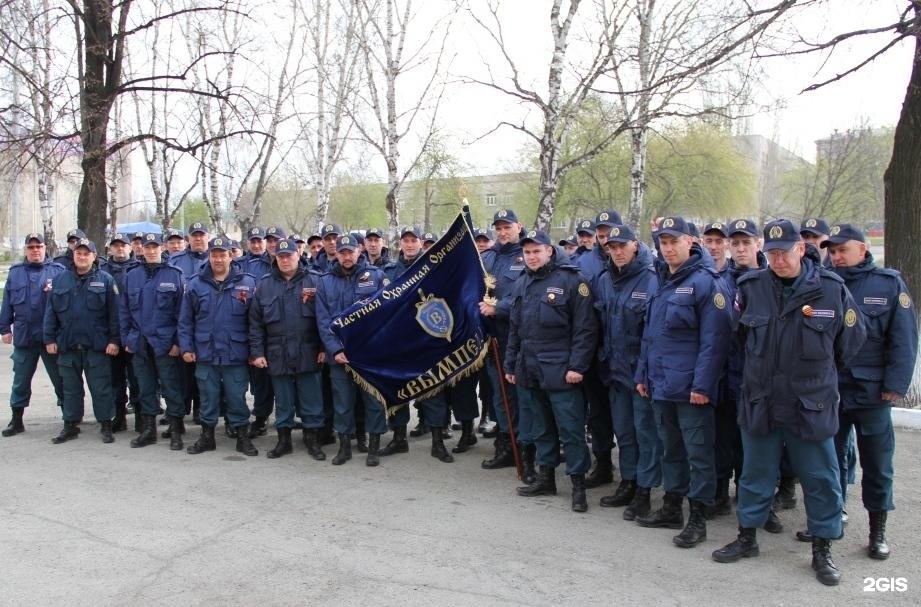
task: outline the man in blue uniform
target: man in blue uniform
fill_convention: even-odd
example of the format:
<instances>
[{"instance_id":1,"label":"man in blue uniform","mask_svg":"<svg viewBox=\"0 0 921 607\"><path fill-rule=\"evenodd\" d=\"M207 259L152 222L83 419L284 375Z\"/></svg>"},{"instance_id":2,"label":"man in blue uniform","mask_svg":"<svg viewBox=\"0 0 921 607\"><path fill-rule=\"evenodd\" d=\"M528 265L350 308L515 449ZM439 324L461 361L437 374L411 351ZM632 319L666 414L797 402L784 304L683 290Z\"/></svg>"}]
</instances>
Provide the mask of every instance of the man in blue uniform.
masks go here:
<instances>
[{"instance_id":1,"label":"man in blue uniform","mask_svg":"<svg viewBox=\"0 0 921 607\"><path fill-rule=\"evenodd\" d=\"M572 480L572 511L585 512L588 508L585 492L585 475L591 462L584 434L586 407L580 384L592 361L597 341L597 324L590 288L575 266L558 262L550 237L544 231L530 231L521 241L526 271L513 285L508 343L503 364L507 381L528 392L532 424L532 437L536 446L539 471L534 482L517 489L519 496L556 495L555 468L560 464L559 444L562 443L566 458L566 473Z\"/></svg>"},{"instance_id":2,"label":"man in blue uniform","mask_svg":"<svg viewBox=\"0 0 921 607\"><path fill-rule=\"evenodd\" d=\"M63 403L63 390L56 357L45 350L42 338L42 331L45 306L53 278L65 270L63 266L46 258L46 250L43 234L30 232L25 238L25 262L13 265L10 269L4 289L0 314L0 336L5 344L12 344L13 378L10 394L11 421L1 434L6 437L13 436L24 431L23 414L30 401L32 393L31 384L40 357L53 386L59 406Z\"/></svg>"},{"instance_id":3,"label":"man in blue uniform","mask_svg":"<svg viewBox=\"0 0 921 607\"><path fill-rule=\"evenodd\" d=\"M72 270L73 268L73 251L78 241L87 237L85 234L80 228L75 228L67 232L66 236L67 248L61 253L54 257L53 261L62 265L65 269Z\"/></svg>"},{"instance_id":4,"label":"man in blue uniform","mask_svg":"<svg viewBox=\"0 0 921 607\"><path fill-rule=\"evenodd\" d=\"M140 432L139 388L131 364L131 355L123 347L117 356L112 358L112 377L116 411L115 418L113 422L113 432L123 431L127 430L127 406L130 401L135 412L135 430ZM116 231L109 242L109 256L100 262L99 267L114 277L121 294L125 289L125 275L128 270L139 262L131 257L130 238L124 234Z\"/></svg>"},{"instance_id":5,"label":"man in blue uniform","mask_svg":"<svg viewBox=\"0 0 921 607\"><path fill-rule=\"evenodd\" d=\"M650 400L636 392L633 380L639 356L647 302L658 286L652 251L637 239L632 229L624 225L613 225L606 242L606 249L612 260L608 270L596 278L592 285L602 324L602 341L599 353L602 375L608 389L610 415L618 445L619 465L622 480L613 494L601 498L600 504L605 507L627 506L622 516L627 521L650 513L650 490L661 483L661 445Z\"/></svg>"},{"instance_id":6,"label":"man in blue uniform","mask_svg":"<svg viewBox=\"0 0 921 607\"><path fill-rule=\"evenodd\" d=\"M842 279L823 269L813 246L807 247L793 223L782 218L764 226L764 248L771 268L748 273L738 278L736 302L740 315L737 329L745 347L743 382L738 406L744 458L737 511L739 538L712 554L717 562L732 562L759 554L755 530L764 524L770 512L782 451L786 447L793 469L802 484L809 531L812 535L812 566L820 583L836 586L841 576L831 557L830 542L841 535L841 491L834 439L839 427L838 368L847 364L862 347L866 334L861 316Z\"/></svg>"},{"instance_id":7,"label":"man in blue uniform","mask_svg":"<svg viewBox=\"0 0 921 607\"><path fill-rule=\"evenodd\" d=\"M232 264L230 248L232 241L219 236L209 243L209 261L188 282L182 298L178 327L179 344L184 362L197 364L195 372L202 401L201 414L201 437L186 450L189 454L198 454L216 449L214 434L222 402L226 405L228 424L236 430L236 451L253 457L259 453L250 441L248 429L250 413L245 400L248 378L248 314L255 290L255 280Z\"/></svg>"},{"instance_id":8,"label":"man in blue uniform","mask_svg":"<svg viewBox=\"0 0 921 607\"><path fill-rule=\"evenodd\" d=\"M323 247L313 258L313 264L318 271L325 272L329 271L336 260L336 245L338 237L343 233L338 225L332 223L324 225L320 232L320 235Z\"/></svg>"},{"instance_id":9,"label":"man in blue uniform","mask_svg":"<svg viewBox=\"0 0 921 607\"><path fill-rule=\"evenodd\" d=\"M158 233L145 233L142 260L125 274L125 291L120 300L120 322L122 343L127 351L132 354L132 365L139 384L142 413L142 427L139 435L131 441L131 447L143 447L156 442L156 417L159 412L158 389L166 400L166 414L169 420L170 450L182 450L183 418L186 412L180 387L179 346L177 330L178 320L185 280L180 269L162 262L162 236Z\"/></svg>"},{"instance_id":10,"label":"man in blue uniform","mask_svg":"<svg viewBox=\"0 0 921 607\"><path fill-rule=\"evenodd\" d=\"M862 501L869 514L870 531L868 553L873 559L887 559L891 553L885 535L888 510L893 510L893 473L894 434L891 415L892 404L904 398L911 383L917 350L918 332L912 300L898 271L877 267L860 231L850 224L832 226L828 239L821 244L827 249L834 270L845 282L862 314L866 325L867 339L863 347L839 374L839 388L841 403L839 413L840 425L835 442L841 478L842 499L846 501L848 462L848 444L852 428L856 428L856 443L862 470Z\"/></svg>"},{"instance_id":11,"label":"man in blue uniform","mask_svg":"<svg viewBox=\"0 0 921 607\"><path fill-rule=\"evenodd\" d=\"M293 451L291 437L295 415L300 417L304 443L312 458L321 462L325 457L320 445L318 434L324 423L323 398L319 365L325 360L320 341L316 312L316 300L318 273L302 266L295 241L288 239L278 243L272 271L259 281L250 314L249 338L253 365L258 368L265 369L270 376L276 399L276 428L279 442L268 454L268 458L278 458Z\"/></svg>"},{"instance_id":12,"label":"man in blue uniform","mask_svg":"<svg viewBox=\"0 0 921 607\"><path fill-rule=\"evenodd\" d=\"M111 366L108 358L118 354L119 344L117 297L119 293L115 280L107 273L96 268L96 247L92 241L83 238L78 240L73 251L73 270L58 273L52 280L51 290L43 321L43 338L47 353L56 355L63 388L63 413L64 425L59 435L52 440L56 445L77 437L79 433L78 425L84 414L83 391L83 376L89 386L95 417L100 424L103 443L113 443L112 421L115 411L111 379Z\"/></svg>"},{"instance_id":13,"label":"man in blue uniform","mask_svg":"<svg viewBox=\"0 0 921 607\"><path fill-rule=\"evenodd\" d=\"M657 234L658 244L663 261L659 269L659 287L650 299L640 356L635 376L636 388L640 395L652 399L660 438L663 444L662 471L666 494L662 508L646 516L635 517L640 526L680 529L684 523L682 505L684 495L688 497L690 514L682 532L673 538L675 545L685 548L693 547L706 539L706 510L714 500L716 485L714 454L714 408L718 384L727 352L732 319L724 285L706 259L703 249L691 239L687 222L682 217L665 217Z\"/></svg>"},{"instance_id":14,"label":"man in blue uniform","mask_svg":"<svg viewBox=\"0 0 921 607\"><path fill-rule=\"evenodd\" d=\"M386 266L389 261L389 252L384 242L383 238L387 233L379 228L369 228L364 235L365 243L368 260L371 265L382 268Z\"/></svg>"},{"instance_id":15,"label":"man in blue uniform","mask_svg":"<svg viewBox=\"0 0 921 607\"><path fill-rule=\"evenodd\" d=\"M255 438L266 434L266 425L275 405L275 395L272 388L272 384L268 371L264 368L252 366L249 369L250 388L253 395L253 412L254 420L250 427L250 437ZM265 230L259 227L252 227L248 233L248 243L249 251L244 258L243 271L253 276L257 283L262 277L271 272L273 265L273 255L267 250Z\"/></svg>"},{"instance_id":16,"label":"man in blue uniform","mask_svg":"<svg viewBox=\"0 0 921 607\"><path fill-rule=\"evenodd\" d=\"M515 280L526 270L520 242L522 227L514 210L506 209L496 212L492 226L497 240L493 248L482 253L482 260L485 271L495 282L492 300L480 302L480 313L487 318L490 334L495 338L500 361L504 360L509 328L509 318L512 304L511 293ZM530 438L530 418L525 410L523 420L519 408L519 391L513 386L504 385L504 375L494 367L490 353L490 361L485 366L492 385L494 410L499 431L495 440L495 451L493 457L482 462L481 467L485 469L496 469L515 466L515 461L509 433L516 432L518 441L523 443L522 458L525 469L525 477L533 479L534 461L536 450ZM503 400L504 393L508 402L508 413Z\"/></svg>"},{"instance_id":17,"label":"man in blue uniform","mask_svg":"<svg viewBox=\"0 0 921 607\"><path fill-rule=\"evenodd\" d=\"M187 244L183 230L175 228L171 228L165 231L165 239L164 243L166 251L170 257L171 257L184 251Z\"/></svg>"},{"instance_id":18,"label":"man in blue uniform","mask_svg":"<svg viewBox=\"0 0 921 607\"><path fill-rule=\"evenodd\" d=\"M332 330L332 320L353 303L374 294L383 283L384 275L382 270L369 265L359 256L357 243L348 235L337 238L337 264L332 267L331 271L320 278L317 288L317 302L316 307L319 330L330 372L334 405L334 424L340 443L339 451L332 461L333 465L340 465L351 459L351 449L350 436L356 433L355 418L356 394L360 395L360 401L364 406L366 430L370 433L366 462L367 466L377 466L379 462L380 435L387 431L383 406L358 386L345 370L344 365L348 364L348 357L341 342Z\"/></svg>"}]
</instances>

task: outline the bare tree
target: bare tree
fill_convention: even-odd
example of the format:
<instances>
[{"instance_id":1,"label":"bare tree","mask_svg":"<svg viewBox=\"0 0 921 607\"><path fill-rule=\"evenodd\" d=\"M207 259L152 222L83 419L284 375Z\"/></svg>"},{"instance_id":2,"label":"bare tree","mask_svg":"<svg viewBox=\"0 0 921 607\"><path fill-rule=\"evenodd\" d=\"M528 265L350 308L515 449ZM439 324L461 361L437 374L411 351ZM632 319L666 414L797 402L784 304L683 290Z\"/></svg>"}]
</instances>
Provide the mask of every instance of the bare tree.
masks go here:
<instances>
[{"instance_id":1,"label":"bare tree","mask_svg":"<svg viewBox=\"0 0 921 607\"><path fill-rule=\"evenodd\" d=\"M490 2L487 17L470 10L472 17L488 35L503 57L507 74L500 82L487 64L488 79L472 78L467 79L498 91L537 110L541 123L501 121L498 125L517 129L538 143L541 174L536 227L547 228L553 216L561 178L572 169L587 163L607 148L620 134L629 131L633 141L635 182L630 213L632 223L637 223L644 189L646 131L653 120L666 116L692 115L692 109L685 96L700 84L700 78L731 58L770 27L796 0L783 0L759 10L746 4L736 12L703 10L712 3L672 0L661 21L670 25L657 33L653 19L656 0L634 0L626 2L570 0L564 10L564 0L553 0L549 14L552 49L549 61L546 92L536 90L525 81L503 33L499 1ZM570 146L568 156L562 155L563 143L594 93L611 93L621 100L619 111L599 115L594 138L584 141L580 149Z\"/></svg>"},{"instance_id":2,"label":"bare tree","mask_svg":"<svg viewBox=\"0 0 921 607\"><path fill-rule=\"evenodd\" d=\"M314 227L318 230L326 221L329 208L333 174L342 157L353 126L352 119L358 82L361 76L360 51L361 33L365 25L359 5L351 0L313 0L301 6L308 33L308 47L304 52L309 52L316 69L313 101L315 110L313 115L300 114L302 144L301 149L305 159L304 169L295 171L302 174L305 182L312 183L315 196Z\"/></svg>"},{"instance_id":3,"label":"bare tree","mask_svg":"<svg viewBox=\"0 0 921 607\"><path fill-rule=\"evenodd\" d=\"M364 92L357 96L371 116L368 125L359 113L352 114L361 140L376 150L384 161L387 169L388 183L386 206L391 237L395 234L399 223L400 191L404 183L413 170L435 131L435 120L445 88L442 80L445 51L453 15L437 23L426 32L417 48L407 50L406 43L409 30L416 20L411 0L390 0L355 0L361 10L362 20L366 24L362 31L361 48L364 76ZM402 75L416 68L427 68L426 76L421 78L422 87L410 101L404 93L398 93ZM427 118L426 127L419 132L419 150L405 166L401 161L402 144L408 133L415 132L416 122L423 117ZM441 42L432 53L428 50L439 37ZM415 26L424 29L428 26L416 22Z\"/></svg>"}]
</instances>

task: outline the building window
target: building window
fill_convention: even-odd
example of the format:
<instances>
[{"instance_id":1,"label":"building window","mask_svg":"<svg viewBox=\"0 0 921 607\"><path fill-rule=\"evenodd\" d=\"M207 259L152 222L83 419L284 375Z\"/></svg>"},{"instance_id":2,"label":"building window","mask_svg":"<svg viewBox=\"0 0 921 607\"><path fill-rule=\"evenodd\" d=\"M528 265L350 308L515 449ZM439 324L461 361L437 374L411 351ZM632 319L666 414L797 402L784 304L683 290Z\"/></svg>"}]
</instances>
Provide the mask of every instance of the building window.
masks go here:
<instances>
[{"instance_id":1,"label":"building window","mask_svg":"<svg viewBox=\"0 0 921 607\"><path fill-rule=\"evenodd\" d=\"M489 193L487 194L486 195L486 206L491 207L492 207L496 206L497 200L497 195L494 193Z\"/></svg>"}]
</instances>

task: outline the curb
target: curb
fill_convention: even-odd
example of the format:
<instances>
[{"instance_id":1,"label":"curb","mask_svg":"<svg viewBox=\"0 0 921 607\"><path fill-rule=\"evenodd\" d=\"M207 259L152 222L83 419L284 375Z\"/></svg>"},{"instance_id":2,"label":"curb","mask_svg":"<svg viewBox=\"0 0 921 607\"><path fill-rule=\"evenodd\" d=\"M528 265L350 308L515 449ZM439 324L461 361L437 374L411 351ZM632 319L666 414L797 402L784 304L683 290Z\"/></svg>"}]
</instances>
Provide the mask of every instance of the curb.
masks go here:
<instances>
[{"instance_id":1,"label":"curb","mask_svg":"<svg viewBox=\"0 0 921 607\"><path fill-rule=\"evenodd\" d=\"M894 407L892 409L892 419L894 427L913 430L921 430L921 410L917 409L909 409Z\"/></svg>"}]
</instances>

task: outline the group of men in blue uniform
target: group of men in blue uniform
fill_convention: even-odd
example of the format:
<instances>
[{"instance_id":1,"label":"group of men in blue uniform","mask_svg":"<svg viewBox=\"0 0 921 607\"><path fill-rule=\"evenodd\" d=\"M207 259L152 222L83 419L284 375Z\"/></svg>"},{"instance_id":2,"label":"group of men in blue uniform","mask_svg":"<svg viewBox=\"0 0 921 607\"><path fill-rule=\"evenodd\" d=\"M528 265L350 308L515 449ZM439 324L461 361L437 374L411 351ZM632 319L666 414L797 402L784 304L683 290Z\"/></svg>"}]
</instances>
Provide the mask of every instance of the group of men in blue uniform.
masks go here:
<instances>
[{"instance_id":1,"label":"group of men in blue uniform","mask_svg":"<svg viewBox=\"0 0 921 607\"><path fill-rule=\"evenodd\" d=\"M555 245L544 231L525 232L513 209L496 212L490 229L473 232L493 289L479 308L496 343L498 365L417 404L436 459L454 461L443 444L452 413L463 432L452 452L463 453L476 443L477 394L497 424L493 455L481 463L486 470L523 465L522 497L557 494L555 470L563 460L572 482L572 510L587 511L586 489L613 482L612 452L616 441L621 480L612 494L600 498L602 507L624 507L623 518L641 526L680 529L673 543L688 549L706 540L706 520L731 512L729 486L735 480L739 536L712 556L721 563L759 555L756 529L783 530L772 508L792 506L795 477L803 488L808 528L796 536L813 544L813 567L821 583L837 584L841 576L831 557L830 542L840 536L853 438L863 471L862 498L870 520L869 557L887 559L886 516L893 507L893 432L890 407L908 392L918 346L914 305L897 271L876 267L862 232L847 223L830 227L820 219L771 221L762 230L749 218L697 226L679 216L657 219L649 246L612 209L577 224L577 238ZM104 443L126 427L126 410L134 404L138 435L130 445L139 448L157 441L156 419L163 397L171 449L183 449L184 417L196 410L202 433L186 452L196 454L216 449L214 431L220 416L243 454L258 455L252 439L263 434L274 409L277 443L267 456L274 459L293 452L291 432L300 427L309 456L322 461L331 429L338 435L337 466L350 460L353 436L369 467L378 465L381 457L407 452L408 406L388 420L394 437L383 449L379 442L389 426L382 407L344 371L349 357L329 325L338 313L401 275L438 236L408 225L400 231L399 251L390 258L380 229L348 234L332 223L306 241L277 227L250 229L248 252L226 237L209 238L207 227L196 222L185 239L180 231L112 236L107 259L98 260L96 246L77 229L69 234L66 254L49 261L41 233L26 236L26 261L11 268L0 312L0 336L13 346L12 419L3 436L21 433L38 359L42 360L54 387L65 425L53 443L75 439L82 419L85 376ZM661 484L665 491L661 507L653 509L650 491ZM244 400L247 389L254 395L252 412Z\"/></svg>"}]
</instances>

